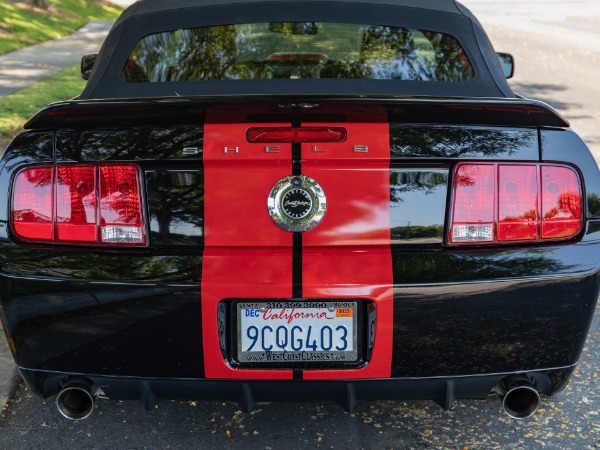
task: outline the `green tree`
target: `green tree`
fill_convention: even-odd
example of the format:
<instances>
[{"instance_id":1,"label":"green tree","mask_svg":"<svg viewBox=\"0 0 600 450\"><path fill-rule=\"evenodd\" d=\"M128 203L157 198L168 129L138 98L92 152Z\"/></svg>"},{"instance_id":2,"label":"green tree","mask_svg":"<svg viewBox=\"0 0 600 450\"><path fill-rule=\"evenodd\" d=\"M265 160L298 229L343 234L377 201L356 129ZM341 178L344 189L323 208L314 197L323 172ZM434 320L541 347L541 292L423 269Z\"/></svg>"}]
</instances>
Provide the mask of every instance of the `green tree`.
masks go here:
<instances>
[{"instance_id":1,"label":"green tree","mask_svg":"<svg viewBox=\"0 0 600 450\"><path fill-rule=\"evenodd\" d=\"M46 0L24 0L24 3L33 7L39 8L46 9L50 6L49 2Z\"/></svg>"}]
</instances>

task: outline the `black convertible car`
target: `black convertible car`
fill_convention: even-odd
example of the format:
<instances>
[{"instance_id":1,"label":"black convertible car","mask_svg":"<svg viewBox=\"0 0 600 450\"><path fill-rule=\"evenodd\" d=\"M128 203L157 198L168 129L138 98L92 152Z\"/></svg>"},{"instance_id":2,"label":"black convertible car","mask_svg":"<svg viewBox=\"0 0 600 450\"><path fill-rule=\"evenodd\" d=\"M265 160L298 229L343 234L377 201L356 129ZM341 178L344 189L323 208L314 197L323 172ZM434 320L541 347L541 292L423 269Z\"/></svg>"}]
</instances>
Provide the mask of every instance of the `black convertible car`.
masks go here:
<instances>
[{"instance_id":1,"label":"black convertible car","mask_svg":"<svg viewBox=\"0 0 600 450\"><path fill-rule=\"evenodd\" d=\"M536 411L540 394L551 395L565 388L581 354L599 293L600 241L600 174L591 153L565 120L547 105L514 95L500 61L477 20L459 3L449 0L142 0L126 10L114 25L99 54L83 57L82 75L90 80L78 99L48 106L31 119L0 160L0 235L0 308L2 321L21 374L32 391L44 397L56 395L58 408L67 418L87 418L97 397L142 400L147 409L163 398L234 400L250 411L258 402L334 400L350 410L360 401L379 399L431 399L448 409L456 398L481 398L495 392L503 398L506 412L519 419Z\"/></svg>"}]
</instances>

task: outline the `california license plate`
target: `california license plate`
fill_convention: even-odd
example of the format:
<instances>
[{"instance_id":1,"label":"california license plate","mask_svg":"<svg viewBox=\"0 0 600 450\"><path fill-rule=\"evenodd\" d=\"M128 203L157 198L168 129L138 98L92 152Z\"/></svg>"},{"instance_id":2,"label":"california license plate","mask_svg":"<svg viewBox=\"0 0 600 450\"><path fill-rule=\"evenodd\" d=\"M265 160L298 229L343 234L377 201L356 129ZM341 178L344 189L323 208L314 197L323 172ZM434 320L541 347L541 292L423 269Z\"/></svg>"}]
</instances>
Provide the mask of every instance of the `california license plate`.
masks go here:
<instances>
[{"instance_id":1,"label":"california license plate","mask_svg":"<svg viewBox=\"0 0 600 450\"><path fill-rule=\"evenodd\" d=\"M237 360L241 363L336 363L346 363L358 361L357 328L357 301L318 302L312 301L293 302L284 301L280 302L237 303Z\"/></svg>"}]
</instances>

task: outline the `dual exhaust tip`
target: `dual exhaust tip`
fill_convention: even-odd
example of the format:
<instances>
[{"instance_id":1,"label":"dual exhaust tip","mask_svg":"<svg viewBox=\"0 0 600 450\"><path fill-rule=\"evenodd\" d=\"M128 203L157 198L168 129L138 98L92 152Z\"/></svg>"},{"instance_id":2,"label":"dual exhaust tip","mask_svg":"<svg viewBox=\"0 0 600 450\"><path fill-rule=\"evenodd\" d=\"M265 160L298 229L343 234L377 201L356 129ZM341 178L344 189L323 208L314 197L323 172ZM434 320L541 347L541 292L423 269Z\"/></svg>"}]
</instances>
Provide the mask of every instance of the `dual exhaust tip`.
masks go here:
<instances>
[{"instance_id":1,"label":"dual exhaust tip","mask_svg":"<svg viewBox=\"0 0 600 450\"><path fill-rule=\"evenodd\" d=\"M495 390L502 400L503 408L507 415L515 419L524 419L533 415L538 408L540 401L540 395L528 377L524 375L505 378L496 386ZM83 420L90 416L93 411L96 399L102 392L98 385L86 378L70 378L56 396L56 406L61 415L68 419L75 420Z\"/></svg>"},{"instance_id":2,"label":"dual exhaust tip","mask_svg":"<svg viewBox=\"0 0 600 450\"><path fill-rule=\"evenodd\" d=\"M86 378L81 378L71 378L61 389L57 395L56 400L56 406L61 415L68 419L75 420L83 420L90 416L93 411L94 405L97 398L102 392L100 388L92 381Z\"/></svg>"},{"instance_id":3,"label":"dual exhaust tip","mask_svg":"<svg viewBox=\"0 0 600 450\"><path fill-rule=\"evenodd\" d=\"M525 419L531 417L536 411L540 403L540 396L536 388L527 376L523 375L517 375L519 376L509 377L504 380L496 387L496 391L501 398L504 411L509 416L514 419Z\"/></svg>"}]
</instances>

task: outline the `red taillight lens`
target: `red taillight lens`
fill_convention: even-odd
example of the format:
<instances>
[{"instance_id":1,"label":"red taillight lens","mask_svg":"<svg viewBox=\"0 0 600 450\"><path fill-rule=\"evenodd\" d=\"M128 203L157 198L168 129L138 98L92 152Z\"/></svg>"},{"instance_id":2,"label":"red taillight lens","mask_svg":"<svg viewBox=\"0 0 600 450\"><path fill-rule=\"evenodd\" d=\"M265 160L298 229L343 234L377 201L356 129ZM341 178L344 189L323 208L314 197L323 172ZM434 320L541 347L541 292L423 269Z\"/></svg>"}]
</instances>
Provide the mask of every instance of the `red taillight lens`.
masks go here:
<instances>
[{"instance_id":1,"label":"red taillight lens","mask_svg":"<svg viewBox=\"0 0 600 450\"><path fill-rule=\"evenodd\" d=\"M574 172L563 167L542 166L541 170L542 184L542 214L541 235L543 239L551 239L568 237L574 235L579 231L581 223L581 191L578 179Z\"/></svg>"},{"instance_id":2,"label":"red taillight lens","mask_svg":"<svg viewBox=\"0 0 600 450\"><path fill-rule=\"evenodd\" d=\"M450 242L454 244L508 242L566 239L575 236L582 228L581 202L581 187L577 173L571 168L565 166L529 164L499 164L489 163L477 164L468 163L457 165L454 174L452 217L450 229Z\"/></svg>"},{"instance_id":3,"label":"red taillight lens","mask_svg":"<svg viewBox=\"0 0 600 450\"><path fill-rule=\"evenodd\" d=\"M106 166L100 168L101 177L100 186L101 232L102 242L109 243L143 243L143 235L141 205L137 171L134 166Z\"/></svg>"},{"instance_id":4,"label":"red taillight lens","mask_svg":"<svg viewBox=\"0 0 600 450\"><path fill-rule=\"evenodd\" d=\"M494 165L487 165L466 164L458 167L455 174L454 218L452 231L453 242L469 242L473 241L484 242L493 240L494 214L493 210L494 196Z\"/></svg>"},{"instance_id":5,"label":"red taillight lens","mask_svg":"<svg viewBox=\"0 0 600 450\"><path fill-rule=\"evenodd\" d=\"M538 187L536 166L503 165L499 165L498 170L498 221L497 240L502 241L512 241L537 239L538 227L538 204L537 191Z\"/></svg>"},{"instance_id":6,"label":"red taillight lens","mask_svg":"<svg viewBox=\"0 0 600 450\"><path fill-rule=\"evenodd\" d=\"M96 167L88 166L59 166L56 170L57 175L56 182L56 220L57 240L67 242L98 242L96 204Z\"/></svg>"},{"instance_id":7,"label":"red taillight lens","mask_svg":"<svg viewBox=\"0 0 600 450\"><path fill-rule=\"evenodd\" d=\"M13 188L12 217L13 230L18 237L26 241L62 243L108 245L145 245L145 238L139 177L139 169L134 164L97 164L93 165L59 164L53 166L36 167L22 171L16 176Z\"/></svg>"},{"instance_id":8,"label":"red taillight lens","mask_svg":"<svg viewBox=\"0 0 600 450\"><path fill-rule=\"evenodd\" d=\"M283 143L302 142L306 143L343 142L347 139L347 130L342 127L306 127L302 128L298 127L259 127L255 128L249 128L246 133L248 143Z\"/></svg>"},{"instance_id":9,"label":"red taillight lens","mask_svg":"<svg viewBox=\"0 0 600 450\"><path fill-rule=\"evenodd\" d=\"M53 189L53 171L50 167L28 169L20 172L15 179L13 189L12 216L13 229L16 235L24 239L40 240L49 241L53 239L54 232L53 227L52 197Z\"/></svg>"}]
</instances>

